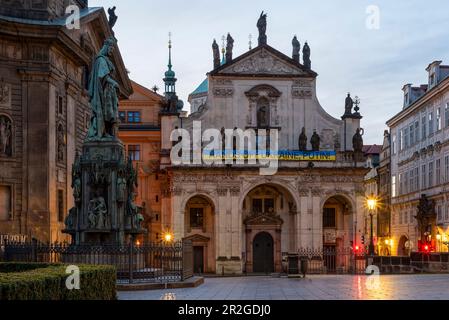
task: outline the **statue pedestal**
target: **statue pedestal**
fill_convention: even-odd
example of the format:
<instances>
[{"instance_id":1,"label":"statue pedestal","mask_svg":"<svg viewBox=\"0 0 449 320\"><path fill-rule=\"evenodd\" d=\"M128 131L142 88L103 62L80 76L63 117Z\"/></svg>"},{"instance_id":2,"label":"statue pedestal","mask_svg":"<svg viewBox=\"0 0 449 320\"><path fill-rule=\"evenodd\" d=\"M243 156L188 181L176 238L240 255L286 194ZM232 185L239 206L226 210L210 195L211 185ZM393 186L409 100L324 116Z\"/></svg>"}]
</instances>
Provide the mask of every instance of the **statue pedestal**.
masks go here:
<instances>
[{"instance_id":1,"label":"statue pedestal","mask_svg":"<svg viewBox=\"0 0 449 320\"><path fill-rule=\"evenodd\" d=\"M78 179L81 188L78 201L67 219L65 233L72 235L72 242L77 245L86 244L124 244L128 235L134 236L146 231L140 227L140 222L137 218L138 208L133 202L133 190L137 175L130 161L125 160L125 149L121 141L114 139L109 140L91 141L84 143L81 157L76 161L74 169L74 180Z\"/></svg>"}]
</instances>

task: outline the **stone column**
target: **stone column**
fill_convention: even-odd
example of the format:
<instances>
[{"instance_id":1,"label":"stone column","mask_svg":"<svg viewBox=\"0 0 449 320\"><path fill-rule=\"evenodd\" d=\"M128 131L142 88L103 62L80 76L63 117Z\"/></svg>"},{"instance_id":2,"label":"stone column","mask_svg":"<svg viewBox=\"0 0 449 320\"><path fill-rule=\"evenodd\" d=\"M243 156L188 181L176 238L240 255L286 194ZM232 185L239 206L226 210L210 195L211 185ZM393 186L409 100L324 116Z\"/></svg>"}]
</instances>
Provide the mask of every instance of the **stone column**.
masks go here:
<instances>
[{"instance_id":1,"label":"stone column","mask_svg":"<svg viewBox=\"0 0 449 320\"><path fill-rule=\"evenodd\" d=\"M317 188L312 191L312 201L313 223L313 228L312 226L313 234L313 249L321 249L323 246L323 241L322 237L323 235L322 220L321 197L323 193L322 189Z\"/></svg>"},{"instance_id":2,"label":"stone column","mask_svg":"<svg viewBox=\"0 0 449 320\"><path fill-rule=\"evenodd\" d=\"M185 208L182 208L182 192L174 192L173 201L173 229L175 241L180 241L184 238L185 234Z\"/></svg>"},{"instance_id":3,"label":"stone column","mask_svg":"<svg viewBox=\"0 0 449 320\"><path fill-rule=\"evenodd\" d=\"M300 215L301 213L300 220L300 239L299 243L301 248L310 248L312 245L311 229L312 227L312 215L309 209L310 193L306 188L300 195Z\"/></svg>"}]
</instances>

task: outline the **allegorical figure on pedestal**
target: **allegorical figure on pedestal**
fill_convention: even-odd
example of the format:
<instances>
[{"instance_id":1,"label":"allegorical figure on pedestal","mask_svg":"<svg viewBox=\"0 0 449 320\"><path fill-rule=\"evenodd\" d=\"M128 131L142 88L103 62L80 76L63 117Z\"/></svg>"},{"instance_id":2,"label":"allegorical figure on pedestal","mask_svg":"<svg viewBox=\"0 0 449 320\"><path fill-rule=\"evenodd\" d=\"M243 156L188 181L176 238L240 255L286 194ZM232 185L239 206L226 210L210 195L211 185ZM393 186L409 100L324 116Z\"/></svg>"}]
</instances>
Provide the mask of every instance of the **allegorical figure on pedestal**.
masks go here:
<instances>
[{"instance_id":1,"label":"allegorical figure on pedestal","mask_svg":"<svg viewBox=\"0 0 449 320\"><path fill-rule=\"evenodd\" d=\"M304 126L299 137L299 151L307 151L307 145L308 139L306 134L306 130Z\"/></svg>"},{"instance_id":2,"label":"allegorical figure on pedestal","mask_svg":"<svg viewBox=\"0 0 449 320\"><path fill-rule=\"evenodd\" d=\"M118 95L119 85L113 78L115 68L110 58L112 55L114 48L116 42L114 38L109 38L104 45L95 59L92 70L89 86L90 105L92 112L91 123L88 134L88 141L96 141L104 139L111 138L116 136L116 128L118 121Z\"/></svg>"}]
</instances>

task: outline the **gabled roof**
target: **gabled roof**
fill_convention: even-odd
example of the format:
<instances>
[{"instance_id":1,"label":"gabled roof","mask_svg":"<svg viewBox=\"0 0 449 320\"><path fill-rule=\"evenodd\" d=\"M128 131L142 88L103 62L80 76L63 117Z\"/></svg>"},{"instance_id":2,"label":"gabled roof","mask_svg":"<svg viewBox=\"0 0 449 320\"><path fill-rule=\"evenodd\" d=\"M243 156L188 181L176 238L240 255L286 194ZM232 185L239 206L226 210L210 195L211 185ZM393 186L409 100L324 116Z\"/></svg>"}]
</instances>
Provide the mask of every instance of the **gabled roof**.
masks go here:
<instances>
[{"instance_id":1,"label":"gabled roof","mask_svg":"<svg viewBox=\"0 0 449 320\"><path fill-rule=\"evenodd\" d=\"M130 80L134 91L133 95L129 98L131 99L135 98L135 96L139 95L142 97L147 98L150 100L161 101L165 98L163 96L144 86L132 80ZM142 99L137 99L140 100L144 100ZM134 97L132 96L135 95Z\"/></svg>"},{"instance_id":2,"label":"gabled roof","mask_svg":"<svg viewBox=\"0 0 449 320\"><path fill-rule=\"evenodd\" d=\"M265 50L275 56L276 58L301 72L301 75L292 75L290 76L303 77L312 77L314 78L318 76L318 74L312 70L308 69L301 64L279 51L268 45L261 45L237 57L230 62L229 61L208 73L211 75L230 75L235 76L240 74L236 73L229 73L224 71L234 65L235 65L258 52ZM273 74L256 73L252 76L273 76ZM285 77L285 74L281 75Z\"/></svg>"},{"instance_id":3,"label":"gabled roof","mask_svg":"<svg viewBox=\"0 0 449 320\"><path fill-rule=\"evenodd\" d=\"M370 155L375 154L373 155L380 154L382 150L382 146L378 145L365 145L362 150L365 155Z\"/></svg>"}]
</instances>

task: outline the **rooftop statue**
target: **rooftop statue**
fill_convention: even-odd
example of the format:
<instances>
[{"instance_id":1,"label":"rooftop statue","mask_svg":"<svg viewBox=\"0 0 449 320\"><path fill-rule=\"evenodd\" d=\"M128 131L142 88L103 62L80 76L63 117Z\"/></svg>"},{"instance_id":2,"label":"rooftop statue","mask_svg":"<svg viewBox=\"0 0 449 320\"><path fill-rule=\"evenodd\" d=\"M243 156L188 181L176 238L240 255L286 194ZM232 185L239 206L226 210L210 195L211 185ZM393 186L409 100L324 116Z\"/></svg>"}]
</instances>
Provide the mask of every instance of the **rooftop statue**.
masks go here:
<instances>
[{"instance_id":1,"label":"rooftop statue","mask_svg":"<svg viewBox=\"0 0 449 320\"><path fill-rule=\"evenodd\" d=\"M268 44L267 43L266 29L267 25L267 14L262 11L262 12L257 23L257 27L259 31L259 35L258 42L259 46Z\"/></svg>"},{"instance_id":2,"label":"rooftop statue","mask_svg":"<svg viewBox=\"0 0 449 320\"><path fill-rule=\"evenodd\" d=\"M300 63L300 43L298 40L296 35L295 35L292 41L293 51L292 55L292 59L299 63Z\"/></svg>"},{"instance_id":3,"label":"rooftop statue","mask_svg":"<svg viewBox=\"0 0 449 320\"><path fill-rule=\"evenodd\" d=\"M232 61L233 54L233 50L234 40L230 34L228 32L227 38L226 55L226 62L228 63Z\"/></svg>"},{"instance_id":4,"label":"rooftop statue","mask_svg":"<svg viewBox=\"0 0 449 320\"><path fill-rule=\"evenodd\" d=\"M318 135L316 131L315 130L311 138L312 151L320 151L320 147L321 139L319 135Z\"/></svg>"},{"instance_id":5,"label":"rooftop statue","mask_svg":"<svg viewBox=\"0 0 449 320\"><path fill-rule=\"evenodd\" d=\"M299 151L307 151L307 145L308 139L306 134L306 130L303 126L301 133L299 137Z\"/></svg>"},{"instance_id":6,"label":"rooftop statue","mask_svg":"<svg viewBox=\"0 0 449 320\"><path fill-rule=\"evenodd\" d=\"M359 153L361 153L363 150L363 146L364 144L360 128L358 128L353 138L353 146L354 152Z\"/></svg>"},{"instance_id":7,"label":"rooftop statue","mask_svg":"<svg viewBox=\"0 0 449 320\"><path fill-rule=\"evenodd\" d=\"M110 58L111 58L116 40L112 37L105 41L103 48L95 58L89 83L89 87L90 105L92 113L90 125L87 138L88 141L99 141L114 138L117 134L116 129L118 121L118 96L119 84L112 78L116 68Z\"/></svg>"},{"instance_id":8,"label":"rooftop statue","mask_svg":"<svg viewBox=\"0 0 449 320\"><path fill-rule=\"evenodd\" d=\"M214 69L218 68L220 65L220 56L219 47L215 39L214 40L212 46L213 53L213 57Z\"/></svg>"},{"instance_id":9,"label":"rooftop statue","mask_svg":"<svg viewBox=\"0 0 449 320\"><path fill-rule=\"evenodd\" d=\"M349 92L348 95L345 101L345 115L352 115L352 111L354 103L353 99L351 97Z\"/></svg>"},{"instance_id":10,"label":"rooftop statue","mask_svg":"<svg viewBox=\"0 0 449 320\"><path fill-rule=\"evenodd\" d=\"M307 42L305 42L303 49L303 62L304 66L308 69L311 69L311 62L310 57L311 53L310 48Z\"/></svg>"},{"instance_id":11,"label":"rooftop statue","mask_svg":"<svg viewBox=\"0 0 449 320\"><path fill-rule=\"evenodd\" d=\"M111 29L112 30L115 25L117 21L118 17L115 13L116 8L115 6L113 7L108 9L109 19L109 25Z\"/></svg>"}]
</instances>

